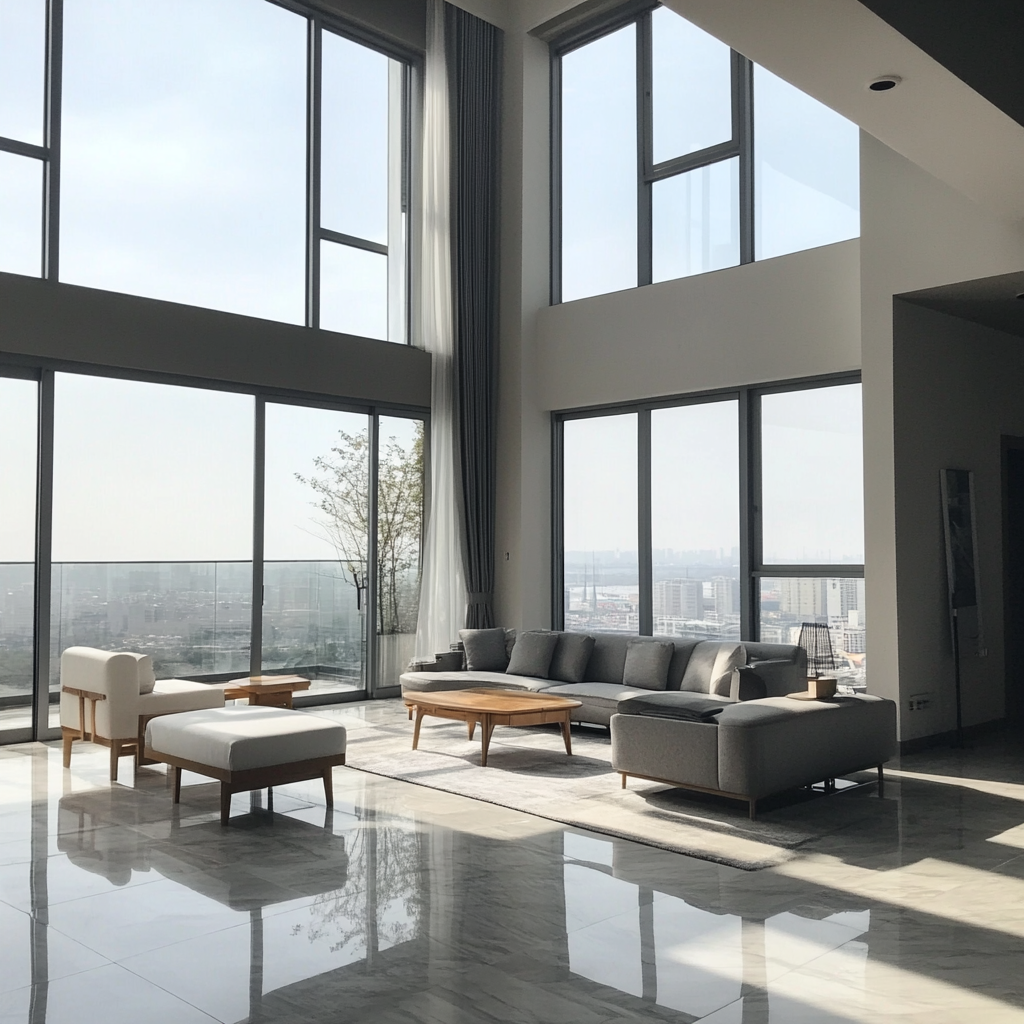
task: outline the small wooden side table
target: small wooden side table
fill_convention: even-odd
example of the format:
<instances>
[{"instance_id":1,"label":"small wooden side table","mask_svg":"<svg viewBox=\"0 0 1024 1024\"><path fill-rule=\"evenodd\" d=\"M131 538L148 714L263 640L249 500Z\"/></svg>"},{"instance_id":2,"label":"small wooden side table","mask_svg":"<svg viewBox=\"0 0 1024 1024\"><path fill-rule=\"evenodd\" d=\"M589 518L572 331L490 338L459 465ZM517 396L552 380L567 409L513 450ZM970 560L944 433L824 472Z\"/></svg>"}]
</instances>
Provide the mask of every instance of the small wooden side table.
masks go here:
<instances>
[{"instance_id":1,"label":"small wooden side table","mask_svg":"<svg viewBox=\"0 0 1024 1024\"><path fill-rule=\"evenodd\" d=\"M265 675L253 677L245 677L230 681L225 687L225 700L248 698L249 705L285 708L293 708L293 693L310 689L310 680L296 675Z\"/></svg>"}]
</instances>

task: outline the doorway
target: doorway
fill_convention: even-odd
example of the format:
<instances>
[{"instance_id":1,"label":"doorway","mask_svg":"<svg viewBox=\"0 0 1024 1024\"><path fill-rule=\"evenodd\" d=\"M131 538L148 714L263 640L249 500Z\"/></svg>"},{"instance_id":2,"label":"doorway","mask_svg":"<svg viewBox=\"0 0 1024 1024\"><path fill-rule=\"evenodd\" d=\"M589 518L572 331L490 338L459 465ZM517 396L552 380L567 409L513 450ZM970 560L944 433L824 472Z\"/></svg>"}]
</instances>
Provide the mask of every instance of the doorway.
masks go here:
<instances>
[{"instance_id":1,"label":"doorway","mask_svg":"<svg viewBox=\"0 0 1024 1024\"><path fill-rule=\"evenodd\" d=\"M1006 716L1008 722L1024 725L1024 659L1021 655L1024 646L1024 437L1002 437L1003 518L1003 563L1005 696Z\"/></svg>"}]
</instances>

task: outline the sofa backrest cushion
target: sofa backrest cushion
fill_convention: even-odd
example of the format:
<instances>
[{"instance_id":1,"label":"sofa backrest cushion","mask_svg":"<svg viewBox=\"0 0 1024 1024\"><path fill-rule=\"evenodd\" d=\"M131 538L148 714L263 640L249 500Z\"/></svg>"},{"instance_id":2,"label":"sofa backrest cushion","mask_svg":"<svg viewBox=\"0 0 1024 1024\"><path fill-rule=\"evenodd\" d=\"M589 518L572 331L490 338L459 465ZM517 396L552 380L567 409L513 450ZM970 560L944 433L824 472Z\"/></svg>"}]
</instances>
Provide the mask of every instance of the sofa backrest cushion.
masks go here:
<instances>
[{"instance_id":1,"label":"sofa backrest cushion","mask_svg":"<svg viewBox=\"0 0 1024 1024\"><path fill-rule=\"evenodd\" d=\"M548 673L549 678L569 683L579 683L585 681L587 667L595 645L594 637L586 634L566 632L556 633L558 640Z\"/></svg>"},{"instance_id":2,"label":"sofa backrest cushion","mask_svg":"<svg viewBox=\"0 0 1024 1024\"><path fill-rule=\"evenodd\" d=\"M704 693L712 693L712 681L716 676L716 664L720 653L724 648L729 656L733 655L736 647L743 647L734 641L700 641L696 645L689 659L679 689L686 691ZM719 667L719 674L725 670L725 661Z\"/></svg>"},{"instance_id":3,"label":"sofa backrest cushion","mask_svg":"<svg viewBox=\"0 0 1024 1024\"><path fill-rule=\"evenodd\" d=\"M549 678L549 669L559 639L557 633L536 631L523 631L517 636L506 671L511 674L541 679Z\"/></svg>"},{"instance_id":4,"label":"sofa backrest cushion","mask_svg":"<svg viewBox=\"0 0 1024 1024\"><path fill-rule=\"evenodd\" d=\"M667 637L638 637L634 635L593 632L595 645L585 672L585 681L604 682L622 684L627 647L631 639L643 642L669 641L675 647L667 673L667 690L678 690L692 652L698 644L695 640Z\"/></svg>"},{"instance_id":5,"label":"sofa backrest cushion","mask_svg":"<svg viewBox=\"0 0 1024 1024\"><path fill-rule=\"evenodd\" d=\"M504 672L509 664L509 658L506 648L506 631L501 627L490 629L463 629L458 632L465 649L466 667L468 671L491 671Z\"/></svg>"},{"instance_id":6,"label":"sofa backrest cushion","mask_svg":"<svg viewBox=\"0 0 1024 1024\"><path fill-rule=\"evenodd\" d=\"M627 645L622 681L623 685L651 690L665 690L667 686L668 670L675 648L671 641L634 638Z\"/></svg>"},{"instance_id":7,"label":"sofa backrest cushion","mask_svg":"<svg viewBox=\"0 0 1024 1024\"><path fill-rule=\"evenodd\" d=\"M152 658L146 655L132 653L131 656L136 659L138 671L139 691L140 695L145 695L154 691L156 681Z\"/></svg>"},{"instance_id":8,"label":"sofa backrest cushion","mask_svg":"<svg viewBox=\"0 0 1024 1024\"><path fill-rule=\"evenodd\" d=\"M713 666L709 683L709 693L720 696L735 696L738 700L738 695L733 692L738 686L739 677L738 670L747 663L747 655L744 645L736 643L732 644L721 643Z\"/></svg>"}]
</instances>

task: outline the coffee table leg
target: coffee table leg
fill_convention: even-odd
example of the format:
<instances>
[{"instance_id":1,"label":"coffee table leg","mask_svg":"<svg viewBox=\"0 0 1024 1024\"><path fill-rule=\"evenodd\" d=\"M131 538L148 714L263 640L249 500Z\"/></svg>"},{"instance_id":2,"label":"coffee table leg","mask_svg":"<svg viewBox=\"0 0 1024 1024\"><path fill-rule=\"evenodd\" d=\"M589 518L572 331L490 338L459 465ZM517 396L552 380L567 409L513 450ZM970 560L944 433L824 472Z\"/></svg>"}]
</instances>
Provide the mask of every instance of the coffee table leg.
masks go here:
<instances>
[{"instance_id":1,"label":"coffee table leg","mask_svg":"<svg viewBox=\"0 0 1024 1024\"><path fill-rule=\"evenodd\" d=\"M417 707L412 746L413 751L414 750L418 749L418 744L420 733L421 724L425 713L422 707Z\"/></svg>"},{"instance_id":2,"label":"coffee table leg","mask_svg":"<svg viewBox=\"0 0 1024 1024\"><path fill-rule=\"evenodd\" d=\"M481 727L481 742L482 746L481 753L481 767L487 766L487 756L493 725L490 715L483 714L480 721Z\"/></svg>"},{"instance_id":3,"label":"coffee table leg","mask_svg":"<svg viewBox=\"0 0 1024 1024\"><path fill-rule=\"evenodd\" d=\"M568 717L560 723L567 755L572 755L571 742L571 736L570 723Z\"/></svg>"},{"instance_id":4,"label":"coffee table leg","mask_svg":"<svg viewBox=\"0 0 1024 1024\"><path fill-rule=\"evenodd\" d=\"M475 718L467 718L466 722L467 726L468 740L472 741L475 732L476 722Z\"/></svg>"}]
</instances>

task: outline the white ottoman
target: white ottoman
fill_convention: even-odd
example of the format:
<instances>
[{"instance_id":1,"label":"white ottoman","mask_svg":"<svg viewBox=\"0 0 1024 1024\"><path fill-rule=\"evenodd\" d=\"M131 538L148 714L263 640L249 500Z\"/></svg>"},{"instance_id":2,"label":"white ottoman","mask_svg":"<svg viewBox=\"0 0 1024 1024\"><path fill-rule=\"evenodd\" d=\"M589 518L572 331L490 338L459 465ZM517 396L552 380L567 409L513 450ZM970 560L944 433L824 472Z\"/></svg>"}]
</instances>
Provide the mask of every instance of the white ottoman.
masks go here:
<instances>
[{"instance_id":1,"label":"white ottoman","mask_svg":"<svg viewBox=\"0 0 1024 1024\"><path fill-rule=\"evenodd\" d=\"M267 788L272 792L272 786L323 777L327 806L333 806L332 767L345 764L346 729L332 720L294 710L256 706L243 706L206 709L158 717L147 724L145 739L146 756L174 767L174 803L179 803L182 768L221 781L221 823L228 821L232 793Z\"/></svg>"}]
</instances>

